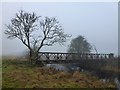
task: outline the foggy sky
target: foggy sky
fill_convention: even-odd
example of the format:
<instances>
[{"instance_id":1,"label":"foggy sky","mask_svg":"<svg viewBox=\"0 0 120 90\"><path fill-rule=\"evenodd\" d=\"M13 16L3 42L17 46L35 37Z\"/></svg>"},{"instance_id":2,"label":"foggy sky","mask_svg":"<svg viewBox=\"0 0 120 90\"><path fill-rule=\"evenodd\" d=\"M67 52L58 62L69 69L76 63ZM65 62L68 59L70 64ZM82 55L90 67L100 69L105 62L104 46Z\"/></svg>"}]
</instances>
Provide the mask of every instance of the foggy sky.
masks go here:
<instances>
[{"instance_id":1,"label":"foggy sky","mask_svg":"<svg viewBox=\"0 0 120 90\"><path fill-rule=\"evenodd\" d=\"M87 39L90 44L95 45L99 53L113 53L117 54L118 52L118 7L117 2L102 2L104 3L96 2L80 2L74 3L70 2L58 3L53 2L37 3L24 3L26 2L20 3L14 3L10 2L12 3L3 3L2 8L2 47L3 55L14 55L23 53L27 48L22 44L20 40L16 39L12 40L9 40L5 37L7 37L4 33L5 28L6 30L5 24L9 24L11 19L12 19L18 11L22 9L23 10L30 12L34 12L38 15L42 16L43 17L47 16L52 17L57 17L57 18L64 29L65 33L69 34L73 35L72 36L68 42L66 42L65 46L55 45L51 47L43 47L41 51L51 51L66 52L66 51L71 39L77 37L78 35L82 35Z\"/></svg>"}]
</instances>

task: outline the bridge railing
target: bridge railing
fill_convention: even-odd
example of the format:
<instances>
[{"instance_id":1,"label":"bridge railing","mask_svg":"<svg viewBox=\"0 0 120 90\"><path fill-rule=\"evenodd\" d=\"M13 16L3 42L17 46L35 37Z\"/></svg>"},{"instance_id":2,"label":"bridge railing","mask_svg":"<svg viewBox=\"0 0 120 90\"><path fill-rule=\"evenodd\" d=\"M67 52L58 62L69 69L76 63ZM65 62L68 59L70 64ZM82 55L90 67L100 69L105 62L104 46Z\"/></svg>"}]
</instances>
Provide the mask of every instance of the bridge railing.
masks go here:
<instances>
[{"instance_id":1,"label":"bridge railing","mask_svg":"<svg viewBox=\"0 0 120 90\"><path fill-rule=\"evenodd\" d=\"M100 54L86 53L65 53L51 52L39 52L39 54L38 59L41 60L81 60L92 59L90 60L99 59L97 60L104 59L109 59L114 58L114 54L110 53L111 54Z\"/></svg>"}]
</instances>

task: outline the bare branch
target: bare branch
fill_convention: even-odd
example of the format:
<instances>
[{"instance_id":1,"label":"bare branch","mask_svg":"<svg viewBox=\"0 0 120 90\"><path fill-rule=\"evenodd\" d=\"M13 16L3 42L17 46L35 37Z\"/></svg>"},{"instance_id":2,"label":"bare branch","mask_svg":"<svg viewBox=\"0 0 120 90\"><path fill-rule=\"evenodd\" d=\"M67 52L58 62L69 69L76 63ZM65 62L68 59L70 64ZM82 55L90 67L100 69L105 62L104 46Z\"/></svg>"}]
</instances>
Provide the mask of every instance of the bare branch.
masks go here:
<instances>
[{"instance_id":1,"label":"bare branch","mask_svg":"<svg viewBox=\"0 0 120 90\"><path fill-rule=\"evenodd\" d=\"M40 22L40 26L41 30L43 33L43 38L37 51L39 51L40 50L42 46L51 46L55 44L56 43L60 43L58 44L63 45L64 42L66 42L67 38L71 36L69 35L68 35L63 32L63 28L62 27L59 23L56 18L52 17L54 18L45 17L45 20L41 20Z\"/></svg>"},{"instance_id":2,"label":"bare branch","mask_svg":"<svg viewBox=\"0 0 120 90\"><path fill-rule=\"evenodd\" d=\"M5 33L8 37L10 39L18 38L30 51L30 56L31 58L32 54L36 54L37 53L38 55L39 50L44 46L51 46L57 43L60 43L58 44L63 45L66 41L69 36L70 38L70 36L64 33L63 30L62 26L61 26L56 18L52 17L53 18L45 17L45 18L40 20L40 16L38 16L33 12L34 13L29 13L25 12L22 10L17 13L16 14L15 18L12 19L10 24L6 25L7 29L6 31L5 29ZM37 55L32 55L35 56ZM40 33L41 32L43 33Z\"/></svg>"},{"instance_id":3,"label":"bare branch","mask_svg":"<svg viewBox=\"0 0 120 90\"><path fill-rule=\"evenodd\" d=\"M5 32L6 35L8 35L8 38L12 39L17 38L21 40L23 44L24 44L30 49L31 49L30 38L31 33L34 31L37 26L35 23L39 18L39 16L35 16L37 15L33 12L31 15L31 13L27 13L22 10L18 13L16 13L16 17L11 20L11 24L7 25L5 26L7 26L7 30Z\"/></svg>"}]
</instances>

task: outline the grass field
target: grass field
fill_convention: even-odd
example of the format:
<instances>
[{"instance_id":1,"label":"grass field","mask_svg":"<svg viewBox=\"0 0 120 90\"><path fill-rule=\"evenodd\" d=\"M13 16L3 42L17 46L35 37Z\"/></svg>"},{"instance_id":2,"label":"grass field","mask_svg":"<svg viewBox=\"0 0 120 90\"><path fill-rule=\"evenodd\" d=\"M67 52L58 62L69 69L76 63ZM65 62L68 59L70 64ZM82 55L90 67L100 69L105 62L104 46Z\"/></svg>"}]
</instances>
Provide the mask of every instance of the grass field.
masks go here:
<instances>
[{"instance_id":1,"label":"grass field","mask_svg":"<svg viewBox=\"0 0 120 90\"><path fill-rule=\"evenodd\" d=\"M115 84L112 82L104 83L98 78L87 73L83 72L76 71L72 73L65 72L56 70L52 68L44 67L37 67L29 66L26 61L16 60L8 59L4 59L2 65L2 88L115 88Z\"/></svg>"}]
</instances>

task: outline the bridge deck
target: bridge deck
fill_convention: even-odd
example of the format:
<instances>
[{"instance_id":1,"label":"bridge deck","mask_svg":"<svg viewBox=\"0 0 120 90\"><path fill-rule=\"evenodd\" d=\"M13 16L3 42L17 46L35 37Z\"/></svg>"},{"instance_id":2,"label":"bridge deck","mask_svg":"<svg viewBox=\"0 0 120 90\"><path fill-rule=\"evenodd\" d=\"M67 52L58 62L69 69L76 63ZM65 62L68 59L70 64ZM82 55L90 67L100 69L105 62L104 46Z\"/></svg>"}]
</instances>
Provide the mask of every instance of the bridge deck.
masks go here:
<instances>
[{"instance_id":1,"label":"bridge deck","mask_svg":"<svg viewBox=\"0 0 120 90\"><path fill-rule=\"evenodd\" d=\"M102 60L114 58L114 55L112 53L108 54L100 54L86 53L65 53L51 52L39 52L38 60L39 62L43 62L47 64L50 63L76 63L81 61L82 60Z\"/></svg>"}]
</instances>

